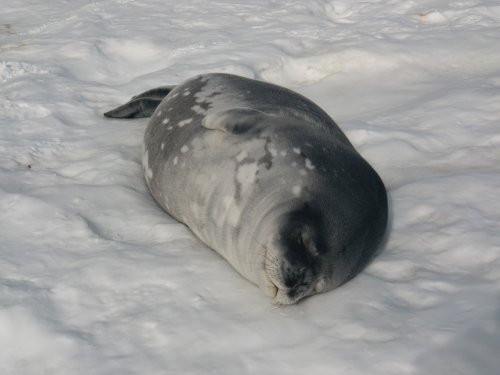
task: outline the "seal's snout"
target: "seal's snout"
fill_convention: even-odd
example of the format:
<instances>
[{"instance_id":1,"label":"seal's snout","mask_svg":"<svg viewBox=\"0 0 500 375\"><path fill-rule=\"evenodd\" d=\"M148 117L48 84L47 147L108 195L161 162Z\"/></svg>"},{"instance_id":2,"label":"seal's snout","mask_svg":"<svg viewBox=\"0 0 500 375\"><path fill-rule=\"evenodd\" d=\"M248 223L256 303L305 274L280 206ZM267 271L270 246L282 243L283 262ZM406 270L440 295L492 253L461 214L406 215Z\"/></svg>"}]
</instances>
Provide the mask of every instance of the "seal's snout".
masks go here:
<instances>
[{"instance_id":1,"label":"seal's snout","mask_svg":"<svg viewBox=\"0 0 500 375\"><path fill-rule=\"evenodd\" d=\"M274 288L274 299L276 303L284 305L288 304L292 304L309 295L313 289L316 282L315 269L314 259L310 259L299 251L292 249L287 249L286 251L282 251L279 256L272 257L273 251L267 252L265 264L265 269L270 283Z\"/></svg>"},{"instance_id":2,"label":"seal's snout","mask_svg":"<svg viewBox=\"0 0 500 375\"><path fill-rule=\"evenodd\" d=\"M290 289L299 287L304 286L308 284L308 279L311 278L307 271L306 267L291 267L287 264L283 264L282 271L283 279L285 287Z\"/></svg>"},{"instance_id":3,"label":"seal's snout","mask_svg":"<svg viewBox=\"0 0 500 375\"><path fill-rule=\"evenodd\" d=\"M278 303L285 304L294 303L307 296L313 294L320 275L322 258L322 254L324 250L324 245L318 232L321 228L319 224L320 220L319 215L312 211L309 204L300 209L290 212L283 216L280 230L275 245L278 262L274 263L274 270L268 274L273 283L278 289L275 299Z\"/></svg>"},{"instance_id":4,"label":"seal's snout","mask_svg":"<svg viewBox=\"0 0 500 375\"><path fill-rule=\"evenodd\" d=\"M281 266L282 289L282 293L286 296L286 303L293 303L309 294L313 284L314 278L314 274L312 270L312 265L300 262L295 264L285 259Z\"/></svg>"}]
</instances>

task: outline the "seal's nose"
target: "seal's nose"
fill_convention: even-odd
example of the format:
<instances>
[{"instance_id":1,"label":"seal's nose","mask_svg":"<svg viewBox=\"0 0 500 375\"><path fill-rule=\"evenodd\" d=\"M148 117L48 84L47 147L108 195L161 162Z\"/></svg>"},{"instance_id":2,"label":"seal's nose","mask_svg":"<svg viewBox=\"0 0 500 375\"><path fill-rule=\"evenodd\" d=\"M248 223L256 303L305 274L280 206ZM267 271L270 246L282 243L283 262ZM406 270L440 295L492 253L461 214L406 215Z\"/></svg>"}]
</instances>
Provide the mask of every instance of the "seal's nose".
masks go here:
<instances>
[{"instance_id":1,"label":"seal's nose","mask_svg":"<svg viewBox=\"0 0 500 375\"><path fill-rule=\"evenodd\" d=\"M307 284L307 268L305 267L290 266L289 264L285 264L283 268L283 277L284 283L286 287L292 289L297 287L302 286Z\"/></svg>"}]
</instances>

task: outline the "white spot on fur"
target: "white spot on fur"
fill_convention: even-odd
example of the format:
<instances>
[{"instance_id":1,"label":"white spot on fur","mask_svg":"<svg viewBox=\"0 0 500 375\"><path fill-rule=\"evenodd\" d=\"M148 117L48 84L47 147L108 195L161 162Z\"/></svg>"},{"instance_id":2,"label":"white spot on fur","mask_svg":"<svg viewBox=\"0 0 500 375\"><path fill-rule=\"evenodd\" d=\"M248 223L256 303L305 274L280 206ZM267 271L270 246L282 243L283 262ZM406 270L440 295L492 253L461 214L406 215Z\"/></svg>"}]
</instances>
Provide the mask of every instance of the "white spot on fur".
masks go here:
<instances>
[{"instance_id":1,"label":"white spot on fur","mask_svg":"<svg viewBox=\"0 0 500 375\"><path fill-rule=\"evenodd\" d=\"M305 165L307 169L314 170L315 168L315 167L310 160L306 158L305 161Z\"/></svg>"},{"instance_id":2,"label":"white spot on fur","mask_svg":"<svg viewBox=\"0 0 500 375\"><path fill-rule=\"evenodd\" d=\"M301 192L302 188L300 185L296 185L292 187L292 192L295 196L299 196Z\"/></svg>"},{"instance_id":3,"label":"white spot on fur","mask_svg":"<svg viewBox=\"0 0 500 375\"><path fill-rule=\"evenodd\" d=\"M171 95L171 98L176 98L178 95L178 93L175 93Z\"/></svg>"},{"instance_id":4,"label":"white spot on fur","mask_svg":"<svg viewBox=\"0 0 500 375\"><path fill-rule=\"evenodd\" d=\"M326 285L326 282L324 278L321 278L317 283L314 289L315 292L318 293L324 290Z\"/></svg>"},{"instance_id":5,"label":"white spot on fur","mask_svg":"<svg viewBox=\"0 0 500 375\"><path fill-rule=\"evenodd\" d=\"M178 125L178 126L182 128L184 126L192 122L194 120L191 118L189 118L179 122Z\"/></svg>"},{"instance_id":6,"label":"white spot on fur","mask_svg":"<svg viewBox=\"0 0 500 375\"><path fill-rule=\"evenodd\" d=\"M166 129L168 130L172 130L173 128L174 127L170 126Z\"/></svg>"},{"instance_id":7,"label":"white spot on fur","mask_svg":"<svg viewBox=\"0 0 500 375\"><path fill-rule=\"evenodd\" d=\"M249 164L244 164L240 166L237 170L236 176L236 180L241 186L241 192L244 193L253 186L255 182L258 169L258 163L247 163Z\"/></svg>"},{"instance_id":8,"label":"white spot on fur","mask_svg":"<svg viewBox=\"0 0 500 375\"><path fill-rule=\"evenodd\" d=\"M185 153L189 151L189 147L187 145L183 145L181 148L181 153Z\"/></svg>"},{"instance_id":9,"label":"white spot on fur","mask_svg":"<svg viewBox=\"0 0 500 375\"><path fill-rule=\"evenodd\" d=\"M202 150L203 150L204 146L203 141L200 137L195 137L191 142L192 150L196 153Z\"/></svg>"},{"instance_id":10,"label":"white spot on fur","mask_svg":"<svg viewBox=\"0 0 500 375\"><path fill-rule=\"evenodd\" d=\"M170 121L169 118L164 118L166 119L162 120L162 124L165 125Z\"/></svg>"},{"instance_id":11,"label":"white spot on fur","mask_svg":"<svg viewBox=\"0 0 500 375\"><path fill-rule=\"evenodd\" d=\"M244 150L245 151L241 151L236 157L236 160L240 163L245 159L248 157L248 152Z\"/></svg>"},{"instance_id":12,"label":"white spot on fur","mask_svg":"<svg viewBox=\"0 0 500 375\"><path fill-rule=\"evenodd\" d=\"M149 155L148 151L145 151L143 155L143 166L145 174L146 179L149 181L153 177L153 173L149 166Z\"/></svg>"},{"instance_id":13,"label":"white spot on fur","mask_svg":"<svg viewBox=\"0 0 500 375\"><path fill-rule=\"evenodd\" d=\"M190 108L194 111L194 112L198 114L205 115L207 112L208 111L204 109L199 105L197 104Z\"/></svg>"},{"instance_id":14,"label":"white spot on fur","mask_svg":"<svg viewBox=\"0 0 500 375\"><path fill-rule=\"evenodd\" d=\"M177 165L178 161L178 157L176 155L173 160L173 164L174 166Z\"/></svg>"},{"instance_id":15,"label":"white spot on fur","mask_svg":"<svg viewBox=\"0 0 500 375\"><path fill-rule=\"evenodd\" d=\"M187 96L191 94L192 93L188 90L186 90L183 94L183 96Z\"/></svg>"},{"instance_id":16,"label":"white spot on fur","mask_svg":"<svg viewBox=\"0 0 500 375\"><path fill-rule=\"evenodd\" d=\"M164 150L165 146L165 144L163 143L161 143L161 150Z\"/></svg>"},{"instance_id":17,"label":"white spot on fur","mask_svg":"<svg viewBox=\"0 0 500 375\"><path fill-rule=\"evenodd\" d=\"M161 116L162 114L162 110L158 110L156 114L156 116Z\"/></svg>"},{"instance_id":18,"label":"white spot on fur","mask_svg":"<svg viewBox=\"0 0 500 375\"><path fill-rule=\"evenodd\" d=\"M268 149L270 153L273 156L271 157L276 157L278 153L279 152L275 149L270 147L269 149Z\"/></svg>"},{"instance_id":19,"label":"white spot on fur","mask_svg":"<svg viewBox=\"0 0 500 375\"><path fill-rule=\"evenodd\" d=\"M293 152L297 154L300 154L301 152L300 148L293 148Z\"/></svg>"},{"instance_id":20,"label":"white spot on fur","mask_svg":"<svg viewBox=\"0 0 500 375\"><path fill-rule=\"evenodd\" d=\"M241 216L241 210L237 205L235 200L234 197L230 196L225 196L222 201L223 205L224 214L223 216L226 220L229 225L235 226L237 225Z\"/></svg>"}]
</instances>

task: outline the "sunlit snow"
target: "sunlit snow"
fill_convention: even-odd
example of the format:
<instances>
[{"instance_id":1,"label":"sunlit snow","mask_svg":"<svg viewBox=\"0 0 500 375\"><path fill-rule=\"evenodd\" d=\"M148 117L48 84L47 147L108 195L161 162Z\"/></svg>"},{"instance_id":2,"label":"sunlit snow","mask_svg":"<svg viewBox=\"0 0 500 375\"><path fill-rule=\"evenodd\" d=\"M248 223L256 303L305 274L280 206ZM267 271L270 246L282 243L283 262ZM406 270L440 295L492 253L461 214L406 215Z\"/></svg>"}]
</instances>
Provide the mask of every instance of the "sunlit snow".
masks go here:
<instances>
[{"instance_id":1,"label":"sunlit snow","mask_svg":"<svg viewBox=\"0 0 500 375\"><path fill-rule=\"evenodd\" d=\"M0 375L135 374L381 374L498 375L500 367L500 7L498 0L444 1L253 0L177 1L155 0L50 0L3 0L0 9ZM337 290L309 298L299 304L281 308L233 270L222 258L199 242L188 229L164 213L148 194L141 166L143 133L147 119L124 121L106 119L101 115L147 89L178 83L194 75L209 72L227 72L280 84L309 97L331 115L386 183L391 205L390 234L379 255L362 274ZM287 187L300 192L300 185Z\"/></svg>"}]
</instances>

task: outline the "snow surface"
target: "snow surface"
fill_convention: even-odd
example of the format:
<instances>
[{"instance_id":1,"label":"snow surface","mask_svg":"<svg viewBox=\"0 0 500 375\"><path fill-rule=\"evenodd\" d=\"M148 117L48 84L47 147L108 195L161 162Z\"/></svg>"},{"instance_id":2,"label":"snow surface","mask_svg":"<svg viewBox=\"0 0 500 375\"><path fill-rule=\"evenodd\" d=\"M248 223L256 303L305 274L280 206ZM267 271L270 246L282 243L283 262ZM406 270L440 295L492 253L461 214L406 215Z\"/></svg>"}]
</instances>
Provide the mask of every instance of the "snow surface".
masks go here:
<instances>
[{"instance_id":1,"label":"snow surface","mask_svg":"<svg viewBox=\"0 0 500 375\"><path fill-rule=\"evenodd\" d=\"M0 23L0 374L468 374L500 374L500 6L497 0L432 1L392 0L251 0L202 1L124 0L83 1L1 0ZM281 84L310 97L330 114L386 182L391 200L391 233L378 258L357 278L335 291L312 297L297 305L280 308L201 243L187 229L164 213L148 195L140 165L142 137L146 120L125 121L105 120L101 114L146 89L179 82L198 73L219 71L233 73Z\"/></svg>"}]
</instances>

